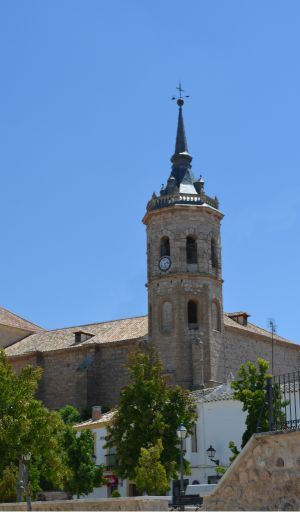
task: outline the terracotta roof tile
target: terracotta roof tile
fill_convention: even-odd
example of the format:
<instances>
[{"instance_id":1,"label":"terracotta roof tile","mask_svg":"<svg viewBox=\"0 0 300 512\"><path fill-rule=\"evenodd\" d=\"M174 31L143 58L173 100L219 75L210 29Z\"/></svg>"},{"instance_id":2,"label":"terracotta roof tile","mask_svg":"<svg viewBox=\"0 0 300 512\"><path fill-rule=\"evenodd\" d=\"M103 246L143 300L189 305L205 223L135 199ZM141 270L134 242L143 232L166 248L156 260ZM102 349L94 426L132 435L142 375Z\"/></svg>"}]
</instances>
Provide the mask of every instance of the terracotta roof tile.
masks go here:
<instances>
[{"instance_id":1,"label":"terracotta roof tile","mask_svg":"<svg viewBox=\"0 0 300 512\"><path fill-rule=\"evenodd\" d=\"M226 328L226 326L235 328L244 332L248 332L254 334L261 335L267 337L271 339L271 334L269 331L249 322L248 322L246 326L240 324L228 316L228 313L224 313L224 324ZM292 344L297 345L296 343L283 337L279 336L276 334L274 334L274 340L276 340Z\"/></svg>"},{"instance_id":2,"label":"terracotta roof tile","mask_svg":"<svg viewBox=\"0 0 300 512\"><path fill-rule=\"evenodd\" d=\"M0 324L7 326L13 327L32 332L39 331L43 330L42 329L42 328L32 323L17 315L2 307L0 307Z\"/></svg>"},{"instance_id":3,"label":"terracotta roof tile","mask_svg":"<svg viewBox=\"0 0 300 512\"><path fill-rule=\"evenodd\" d=\"M33 334L6 348L6 352L8 356L15 356L39 351L44 352L69 348L73 348L98 344L138 339L147 336L148 332L148 316L142 316L105 322L75 326L51 331L43 331ZM230 327L244 334L248 333L254 335L263 336L271 339L271 335L268 331L250 323L246 327L233 320L225 313L224 316L224 322L225 328ZM75 343L75 332L79 330L88 333L92 334L92 337L79 343ZM282 337L275 335L273 339L299 347L298 345Z\"/></svg>"},{"instance_id":4,"label":"terracotta roof tile","mask_svg":"<svg viewBox=\"0 0 300 512\"><path fill-rule=\"evenodd\" d=\"M147 316L131 318L100 323L83 325L61 329L50 331L45 331L31 335L7 348L6 352L8 356L12 356L39 351L44 352L82 346L127 340L141 338L148 334L148 321ZM81 330L94 336L79 343L75 343L75 331Z\"/></svg>"}]
</instances>

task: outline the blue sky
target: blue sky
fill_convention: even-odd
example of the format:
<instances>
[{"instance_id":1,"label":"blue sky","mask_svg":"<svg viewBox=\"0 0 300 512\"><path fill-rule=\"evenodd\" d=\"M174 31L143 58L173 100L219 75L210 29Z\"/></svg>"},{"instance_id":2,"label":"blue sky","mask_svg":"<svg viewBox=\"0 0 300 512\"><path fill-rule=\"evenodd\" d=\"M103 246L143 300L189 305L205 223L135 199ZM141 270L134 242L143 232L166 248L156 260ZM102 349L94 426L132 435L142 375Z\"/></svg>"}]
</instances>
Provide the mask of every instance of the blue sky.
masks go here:
<instances>
[{"instance_id":1,"label":"blue sky","mask_svg":"<svg viewBox=\"0 0 300 512\"><path fill-rule=\"evenodd\" d=\"M1 202L0 301L1 305L47 328L52 328L146 314L146 256L145 229L141 222L147 201L165 183L170 171L170 157L174 148L177 114L176 105L170 100L180 79L191 98L185 105L184 117L194 173L204 175L207 193L218 196L225 216L222 229L224 304L225 311L247 310L253 322L265 327L268 317L274 317L280 334L298 342L299 232L300 31L300 3L296 1L189 0L185 1L91 0L34 1L2 0L0 7L1 120L0 133Z\"/></svg>"}]
</instances>

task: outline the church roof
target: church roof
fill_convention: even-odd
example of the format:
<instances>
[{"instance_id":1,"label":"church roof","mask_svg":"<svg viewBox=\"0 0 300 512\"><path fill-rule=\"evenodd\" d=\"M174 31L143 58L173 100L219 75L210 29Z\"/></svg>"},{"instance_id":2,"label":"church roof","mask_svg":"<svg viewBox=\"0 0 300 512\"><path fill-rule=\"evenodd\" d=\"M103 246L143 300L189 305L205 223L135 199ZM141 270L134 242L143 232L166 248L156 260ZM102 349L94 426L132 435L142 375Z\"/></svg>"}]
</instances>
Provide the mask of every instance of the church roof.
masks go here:
<instances>
[{"instance_id":1,"label":"church roof","mask_svg":"<svg viewBox=\"0 0 300 512\"><path fill-rule=\"evenodd\" d=\"M55 330L45 331L31 335L15 343L6 349L7 356L16 356L28 353L41 352L46 352L56 350L69 349L105 343L139 339L147 335L148 331L148 320L147 316L143 316L112 321L82 325ZM79 331L92 336L79 343L75 341L75 332Z\"/></svg>"},{"instance_id":2,"label":"church roof","mask_svg":"<svg viewBox=\"0 0 300 512\"><path fill-rule=\"evenodd\" d=\"M2 307L0 307L0 324L3 325L20 329L32 332L39 331L43 330L42 329L42 328L23 318Z\"/></svg>"},{"instance_id":3,"label":"church roof","mask_svg":"<svg viewBox=\"0 0 300 512\"><path fill-rule=\"evenodd\" d=\"M79 347L85 347L97 344L109 343L130 340L136 340L148 336L148 316L137 317L83 325L48 331L41 331L34 333L6 348L6 352L8 356L17 356L31 353L67 349L75 349ZM270 332L254 324L248 322L246 326L240 324L230 318L227 313L224 313L224 322L225 328L230 328L236 331L240 331L242 335L263 336L271 341L271 336ZM299 345L277 335L274 335L274 340L294 347L299 349ZM75 332L79 332L92 336L80 342L75 342Z\"/></svg>"},{"instance_id":4,"label":"church roof","mask_svg":"<svg viewBox=\"0 0 300 512\"><path fill-rule=\"evenodd\" d=\"M240 324L231 318L229 317L233 314L229 313L224 313L224 323L225 327L234 328L235 330L239 330L244 334L248 333L254 335L258 335L266 337L271 341L271 334L269 331L249 322L245 325ZM299 345L292 341L278 335L274 333L274 340L279 342L288 343L289 345L293 345L299 349Z\"/></svg>"}]
</instances>

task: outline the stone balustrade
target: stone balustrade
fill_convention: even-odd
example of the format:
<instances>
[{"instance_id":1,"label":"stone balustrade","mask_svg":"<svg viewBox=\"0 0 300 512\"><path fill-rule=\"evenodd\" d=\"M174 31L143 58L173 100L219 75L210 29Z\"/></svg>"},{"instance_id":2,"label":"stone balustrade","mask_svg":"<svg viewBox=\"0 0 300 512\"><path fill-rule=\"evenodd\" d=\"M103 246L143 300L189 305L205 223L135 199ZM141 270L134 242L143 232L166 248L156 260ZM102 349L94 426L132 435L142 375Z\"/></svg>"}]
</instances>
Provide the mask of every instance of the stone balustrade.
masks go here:
<instances>
[{"instance_id":1,"label":"stone balustrade","mask_svg":"<svg viewBox=\"0 0 300 512\"><path fill-rule=\"evenodd\" d=\"M220 208L219 207L219 200L215 197L214 199L210 197L205 194L187 194L179 193L181 194L169 195L165 196L153 197L149 202L147 206L147 211L149 211L178 204L190 204L201 205L206 204L216 209Z\"/></svg>"}]
</instances>

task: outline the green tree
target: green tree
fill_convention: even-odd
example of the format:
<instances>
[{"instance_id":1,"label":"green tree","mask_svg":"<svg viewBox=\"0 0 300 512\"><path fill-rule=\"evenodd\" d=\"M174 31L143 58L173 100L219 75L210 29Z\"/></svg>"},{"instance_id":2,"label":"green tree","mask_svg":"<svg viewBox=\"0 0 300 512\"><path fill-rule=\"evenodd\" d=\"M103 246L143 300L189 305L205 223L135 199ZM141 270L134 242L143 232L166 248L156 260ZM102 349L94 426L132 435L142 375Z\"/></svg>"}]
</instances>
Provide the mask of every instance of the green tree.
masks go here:
<instances>
[{"instance_id":1,"label":"green tree","mask_svg":"<svg viewBox=\"0 0 300 512\"><path fill-rule=\"evenodd\" d=\"M180 467L180 452L178 445L176 430L180 424L184 424L190 434L197 417L196 406L190 393L178 386L173 387L169 385L156 351L150 346L143 349L138 349L131 354L128 365L130 377L130 384L122 389L118 408L108 429L106 447L116 451L116 472L122 478L134 479L140 455L141 448L149 448L157 443L158 439L161 439L163 448L159 459L166 471L167 478L176 477ZM185 460L185 472L189 471L189 465Z\"/></svg>"},{"instance_id":2,"label":"green tree","mask_svg":"<svg viewBox=\"0 0 300 512\"><path fill-rule=\"evenodd\" d=\"M163 447L161 439L158 439L155 445L151 445L148 449L142 447L140 451L140 456L138 460L138 464L136 470L135 482L138 490L142 495L145 491L149 495L165 495L169 487L169 482L167 477L165 468L160 461L160 457Z\"/></svg>"},{"instance_id":3,"label":"green tree","mask_svg":"<svg viewBox=\"0 0 300 512\"><path fill-rule=\"evenodd\" d=\"M39 489L39 482L42 475L55 485L61 487L69 472L68 468L65 462L65 455L62 445L62 439L64 431L64 424L57 413L48 411L40 401L33 399L41 374L41 369L27 366L17 374L9 363L3 350L0 350L0 500L8 499L1 489L13 487L6 482L11 481L17 476L19 461L27 454L31 454L29 471L33 478L32 489Z\"/></svg>"},{"instance_id":4,"label":"green tree","mask_svg":"<svg viewBox=\"0 0 300 512\"><path fill-rule=\"evenodd\" d=\"M67 426L68 425L74 425L75 423L79 423L81 420L81 416L79 411L74 406L70 405L66 405L66 406L62 408L58 411L61 418Z\"/></svg>"},{"instance_id":5,"label":"green tree","mask_svg":"<svg viewBox=\"0 0 300 512\"><path fill-rule=\"evenodd\" d=\"M66 426L63 443L65 448L68 466L71 470L71 476L65 481L65 488L70 495L75 495L79 498L81 495L85 495L93 491L94 486L100 486L103 481L103 466L95 466L95 461L93 457L94 447L94 438L92 432L89 430L85 430L80 433L80 435L76 435L76 431L70 426Z\"/></svg>"},{"instance_id":6,"label":"green tree","mask_svg":"<svg viewBox=\"0 0 300 512\"><path fill-rule=\"evenodd\" d=\"M266 397L266 391L267 379L273 376L268 372L269 366L269 362L259 357L256 364L249 361L242 365L239 370L236 379L232 381L231 386L234 391L233 398L242 402L243 406L243 411L247 411L246 424L246 429L243 435L241 447L243 448L252 435L257 431L258 420L260 420L260 427L263 432L269 430L269 426L268 409ZM284 419L284 414L281 409L288 403L281 400L281 395L279 387L275 385L273 388L273 402L274 418L276 423L281 423ZM237 449L232 443L233 460L235 458Z\"/></svg>"}]
</instances>

